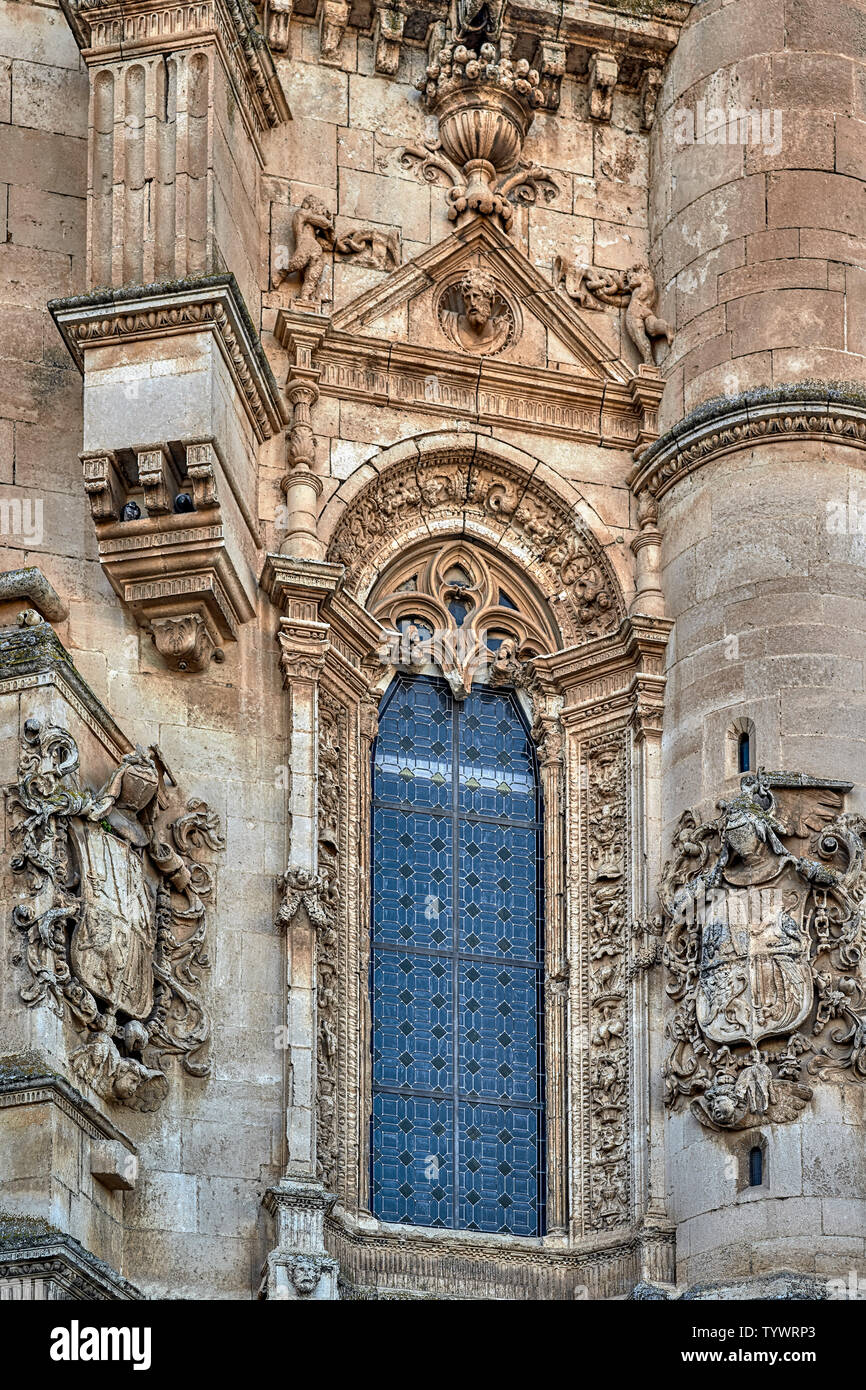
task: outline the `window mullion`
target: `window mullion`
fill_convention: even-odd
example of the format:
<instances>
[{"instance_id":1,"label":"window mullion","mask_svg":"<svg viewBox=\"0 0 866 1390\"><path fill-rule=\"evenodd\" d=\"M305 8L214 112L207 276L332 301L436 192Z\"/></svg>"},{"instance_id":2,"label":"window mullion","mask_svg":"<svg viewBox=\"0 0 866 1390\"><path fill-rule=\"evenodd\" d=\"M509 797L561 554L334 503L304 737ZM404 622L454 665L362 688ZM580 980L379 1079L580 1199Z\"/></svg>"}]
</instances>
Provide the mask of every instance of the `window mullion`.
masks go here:
<instances>
[{"instance_id":1,"label":"window mullion","mask_svg":"<svg viewBox=\"0 0 866 1390\"><path fill-rule=\"evenodd\" d=\"M459 1030L460 1026L459 995L459 949L460 891L459 868L460 863L459 780L460 753L459 722L460 704L451 695L452 715L452 1050L452 1103L453 1107L452 1126L453 1168L452 1225L459 1228L459 1178L460 1174L459 1153Z\"/></svg>"}]
</instances>

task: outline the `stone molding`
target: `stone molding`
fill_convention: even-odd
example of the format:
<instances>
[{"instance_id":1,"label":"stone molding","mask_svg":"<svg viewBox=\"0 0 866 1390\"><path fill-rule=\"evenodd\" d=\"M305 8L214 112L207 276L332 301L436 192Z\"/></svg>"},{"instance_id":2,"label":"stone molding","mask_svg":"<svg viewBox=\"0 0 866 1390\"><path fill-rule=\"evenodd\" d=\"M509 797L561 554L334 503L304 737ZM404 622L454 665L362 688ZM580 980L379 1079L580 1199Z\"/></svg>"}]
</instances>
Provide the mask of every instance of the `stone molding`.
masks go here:
<instances>
[{"instance_id":1,"label":"stone molding","mask_svg":"<svg viewBox=\"0 0 866 1390\"><path fill-rule=\"evenodd\" d=\"M106 1263L95 1256L71 1236L55 1231L44 1222L23 1219L17 1222L14 1217L4 1219L0 1225L0 1299L25 1300L135 1301L144 1299L145 1295Z\"/></svg>"},{"instance_id":2,"label":"stone molding","mask_svg":"<svg viewBox=\"0 0 866 1390\"><path fill-rule=\"evenodd\" d=\"M34 1060L13 1057L0 1060L0 1109L35 1104L52 1103L93 1141L105 1141L122 1145L131 1155L138 1155L138 1149L129 1137L61 1075L48 1070L38 1059Z\"/></svg>"},{"instance_id":3,"label":"stone molding","mask_svg":"<svg viewBox=\"0 0 866 1390\"><path fill-rule=\"evenodd\" d=\"M745 393L732 398L718 398L697 408L672 429L640 451L627 481L636 495L646 490L660 498L680 479L718 457L758 445L804 439L828 440L852 447L866 448L866 397L861 388L808 385L784 386Z\"/></svg>"},{"instance_id":4,"label":"stone molding","mask_svg":"<svg viewBox=\"0 0 866 1390\"><path fill-rule=\"evenodd\" d=\"M286 407L233 274L225 274L112 290L101 290L85 295L49 301L48 308L75 363L84 375L86 349L113 343L129 344L146 340L170 338L183 333L210 331L214 336L259 444L281 430L288 419Z\"/></svg>"},{"instance_id":5,"label":"stone molding","mask_svg":"<svg viewBox=\"0 0 866 1390\"><path fill-rule=\"evenodd\" d=\"M224 66L230 78L244 123L259 137L266 131L292 118L271 53L257 25L255 13L248 0L183 0L179 3L168 3L164 0L61 0L61 5L88 67L116 60L127 60L215 41Z\"/></svg>"},{"instance_id":6,"label":"stone molding","mask_svg":"<svg viewBox=\"0 0 866 1390\"><path fill-rule=\"evenodd\" d=\"M673 1227L597 1233L566 1247L561 1238L521 1238L396 1226L390 1228L377 1222L371 1231L338 1207L325 1222L326 1243L339 1264L347 1298L480 1297L508 1299L531 1283L535 1297L545 1299L604 1298L621 1296L639 1280L641 1267L655 1269L654 1280L663 1283L674 1277L674 1234Z\"/></svg>"},{"instance_id":7,"label":"stone molding","mask_svg":"<svg viewBox=\"0 0 866 1390\"><path fill-rule=\"evenodd\" d=\"M582 4L572 0L555 8L543 0L507 0L496 8L499 17L490 38L512 37L514 60L524 59L537 72L544 101L541 110L558 111L562 77L566 71L584 76L588 83L593 56L600 53L617 64L617 84L640 91L644 128L650 127L655 103L646 97L647 86L658 88L657 75L675 45L692 5L686 0L655 0L638 7L626 0ZM379 0L375 5L351 8L347 23L349 30L372 33L377 74L397 77L403 52L426 48L429 62L434 62L445 41L451 8L446 0L429 0L412 8ZM291 19L302 24L321 24L330 0L315 3L302 14L290 4ZM319 59L329 65L339 65L339 56L328 43ZM279 43L282 50L288 47L288 41Z\"/></svg>"},{"instance_id":8,"label":"stone molding","mask_svg":"<svg viewBox=\"0 0 866 1390\"><path fill-rule=\"evenodd\" d=\"M0 628L0 695L32 690L42 687L55 687L65 700L113 758L118 759L132 750L133 745L80 675L65 647L47 622L32 625Z\"/></svg>"}]
</instances>

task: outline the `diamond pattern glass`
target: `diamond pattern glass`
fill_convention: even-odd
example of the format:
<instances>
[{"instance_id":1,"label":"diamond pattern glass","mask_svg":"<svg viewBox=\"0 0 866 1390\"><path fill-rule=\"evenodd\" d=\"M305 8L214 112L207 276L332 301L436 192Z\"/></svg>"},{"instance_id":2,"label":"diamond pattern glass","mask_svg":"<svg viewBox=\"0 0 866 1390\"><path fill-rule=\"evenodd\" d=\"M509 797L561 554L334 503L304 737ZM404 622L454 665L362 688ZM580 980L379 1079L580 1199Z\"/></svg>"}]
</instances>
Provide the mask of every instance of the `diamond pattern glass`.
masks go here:
<instances>
[{"instance_id":1,"label":"diamond pattern glass","mask_svg":"<svg viewBox=\"0 0 866 1390\"><path fill-rule=\"evenodd\" d=\"M479 687L462 703L455 701L445 682L429 677L400 675L383 700L373 762L371 1002L373 1099L371 1130L372 1211L384 1221L532 1236L544 1230L544 1097L541 991L542 904L541 805L534 750L515 694Z\"/></svg>"}]
</instances>

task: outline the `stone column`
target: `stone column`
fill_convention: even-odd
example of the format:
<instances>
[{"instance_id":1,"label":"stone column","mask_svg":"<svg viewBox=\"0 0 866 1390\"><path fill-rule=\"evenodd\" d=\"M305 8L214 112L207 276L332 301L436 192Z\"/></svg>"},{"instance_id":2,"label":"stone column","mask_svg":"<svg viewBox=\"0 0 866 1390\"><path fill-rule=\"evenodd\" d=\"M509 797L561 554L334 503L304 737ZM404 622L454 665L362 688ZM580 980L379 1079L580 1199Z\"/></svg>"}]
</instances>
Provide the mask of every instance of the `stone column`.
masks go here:
<instances>
[{"instance_id":1,"label":"stone column","mask_svg":"<svg viewBox=\"0 0 866 1390\"><path fill-rule=\"evenodd\" d=\"M866 572L860 520L866 499L866 393L856 383L866 382L866 247L854 233L866 178L862 97L862 6L845 0L709 0L693 7L667 71L651 139L650 250L663 287L660 311L676 324L660 418L663 435L640 454L631 486L655 499L662 536L662 587L675 628L670 657L663 762L664 853L669 854L673 827L687 808L706 820L716 815L716 801L739 791L735 730L753 722L755 762L763 767L855 783L851 810L866 806ZM740 1181L744 1132L703 1126L685 1102L669 1114L666 1128L669 1193L677 1225L678 1276L689 1284L778 1269L816 1271L816 1242L842 1273L853 1267L846 1242L864 1220L862 1151L866 1109L861 1088L826 1083L801 1116L751 1131L768 1143L765 1185L752 1191Z\"/></svg>"},{"instance_id":2,"label":"stone column","mask_svg":"<svg viewBox=\"0 0 866 1390\"><path fill-rule=\"evenodd\" d=\"M568 1217L568 1154L566 1121L569 966L565 946L565 893L564 737L558 717L543 715L535 719L532 732L537 743L545 819L545 1016L547 1155L547 1234L566 1236Z\"/></svg>"},{"instance_id":3,"label":"stone column","mask_svg":"<svg viewBox=\"0 0 866 1390\"><path fill-rule=\"evenodd\" d=\"M266 1207L277 1220L276 1242L263 1273L263 1297L284 1299L337 1298L336 1263L329 1258L324 1242L324 1218L335 1200L319 1180L317 1158L317 1086L318 1020L317 933L333 930L327 884L319 869L318 744L318 689L328 644L328 624L319 620L319 607L326 594L334 590L340 571L336 566L303 566L279 556L270 556L261 582L282 613L279 629L280 662L288 697L289 754L287 819L289 826L288 865L281 881L281 900L277 921L286 929L286 1163L284 1179L266 1194Z\"/></svg>"},{"instance_id":4,"label":"stone column","mask_svg":"<svg viewBox=\"0 0 866 1390\"><path fill-rule=\"evenodd\" d=\"M319 370L310 366L293 366L286 389L286 394L293 412L287 440L288 471L281 484L286 497L286 534L281 546L281 553L298 558L320 560L324 558L324 548L317 535L318 503L323 487L322 480L312 471L315 460L315 438L311 421L311 408L318 398Z\"/></svg>"}]
</instances>

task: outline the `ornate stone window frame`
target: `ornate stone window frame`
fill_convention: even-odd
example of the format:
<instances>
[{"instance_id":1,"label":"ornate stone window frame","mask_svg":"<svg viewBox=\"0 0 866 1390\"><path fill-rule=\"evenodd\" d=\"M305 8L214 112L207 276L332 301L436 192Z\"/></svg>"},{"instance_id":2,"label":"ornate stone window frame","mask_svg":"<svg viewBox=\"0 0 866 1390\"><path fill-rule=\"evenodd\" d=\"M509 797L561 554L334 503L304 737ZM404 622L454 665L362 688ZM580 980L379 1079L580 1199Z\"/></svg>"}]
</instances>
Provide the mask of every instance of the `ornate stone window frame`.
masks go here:
<instances>
[{"instance_id":1,"label":"ornate stone window frame","mask_svg":"<svg viewBox=\"0 0 866 1390\"><path fill-rule=\"evenodd\" d=\"M288 688L314 688L317 904L329 926L318 927L310 989L317 1011L311 1130L317 1178L337 1199L324 1222L326 1245L353 1297L373 1285L401 1291L445 1289L445 1263L460 1260L463 1279L482 1296L500 1297L532 1267L551 1297L610 1296L642 1278L670 1278L673 1234L664 1214L664 1182L652 1133L662 1117L648 1090L662 1042L650 1032L646 965L656 958L653 928L645 919L657 868L652 849L660 816L658 776L666 619L626 612L624 586L615 570L624 550L596 533L541 464L527 469L526 456L483 435L413 439L387 452L381 468L340 489L321 521L329 557L322 563L271 558L262 582L283 609L280 638ZM549 604L562 644L512 675L532 716L544 796L545 876L545 1029L547 1080L547 1235L529 1238L386 1225L369 1213L369 1142L370 758L380 699L397 669L380 658L387 631L365 607L385 567L437 536L495 547L499 561L529 579ZM287 911L297 924L296 892Z\"/></svg>"}]
</instances>

